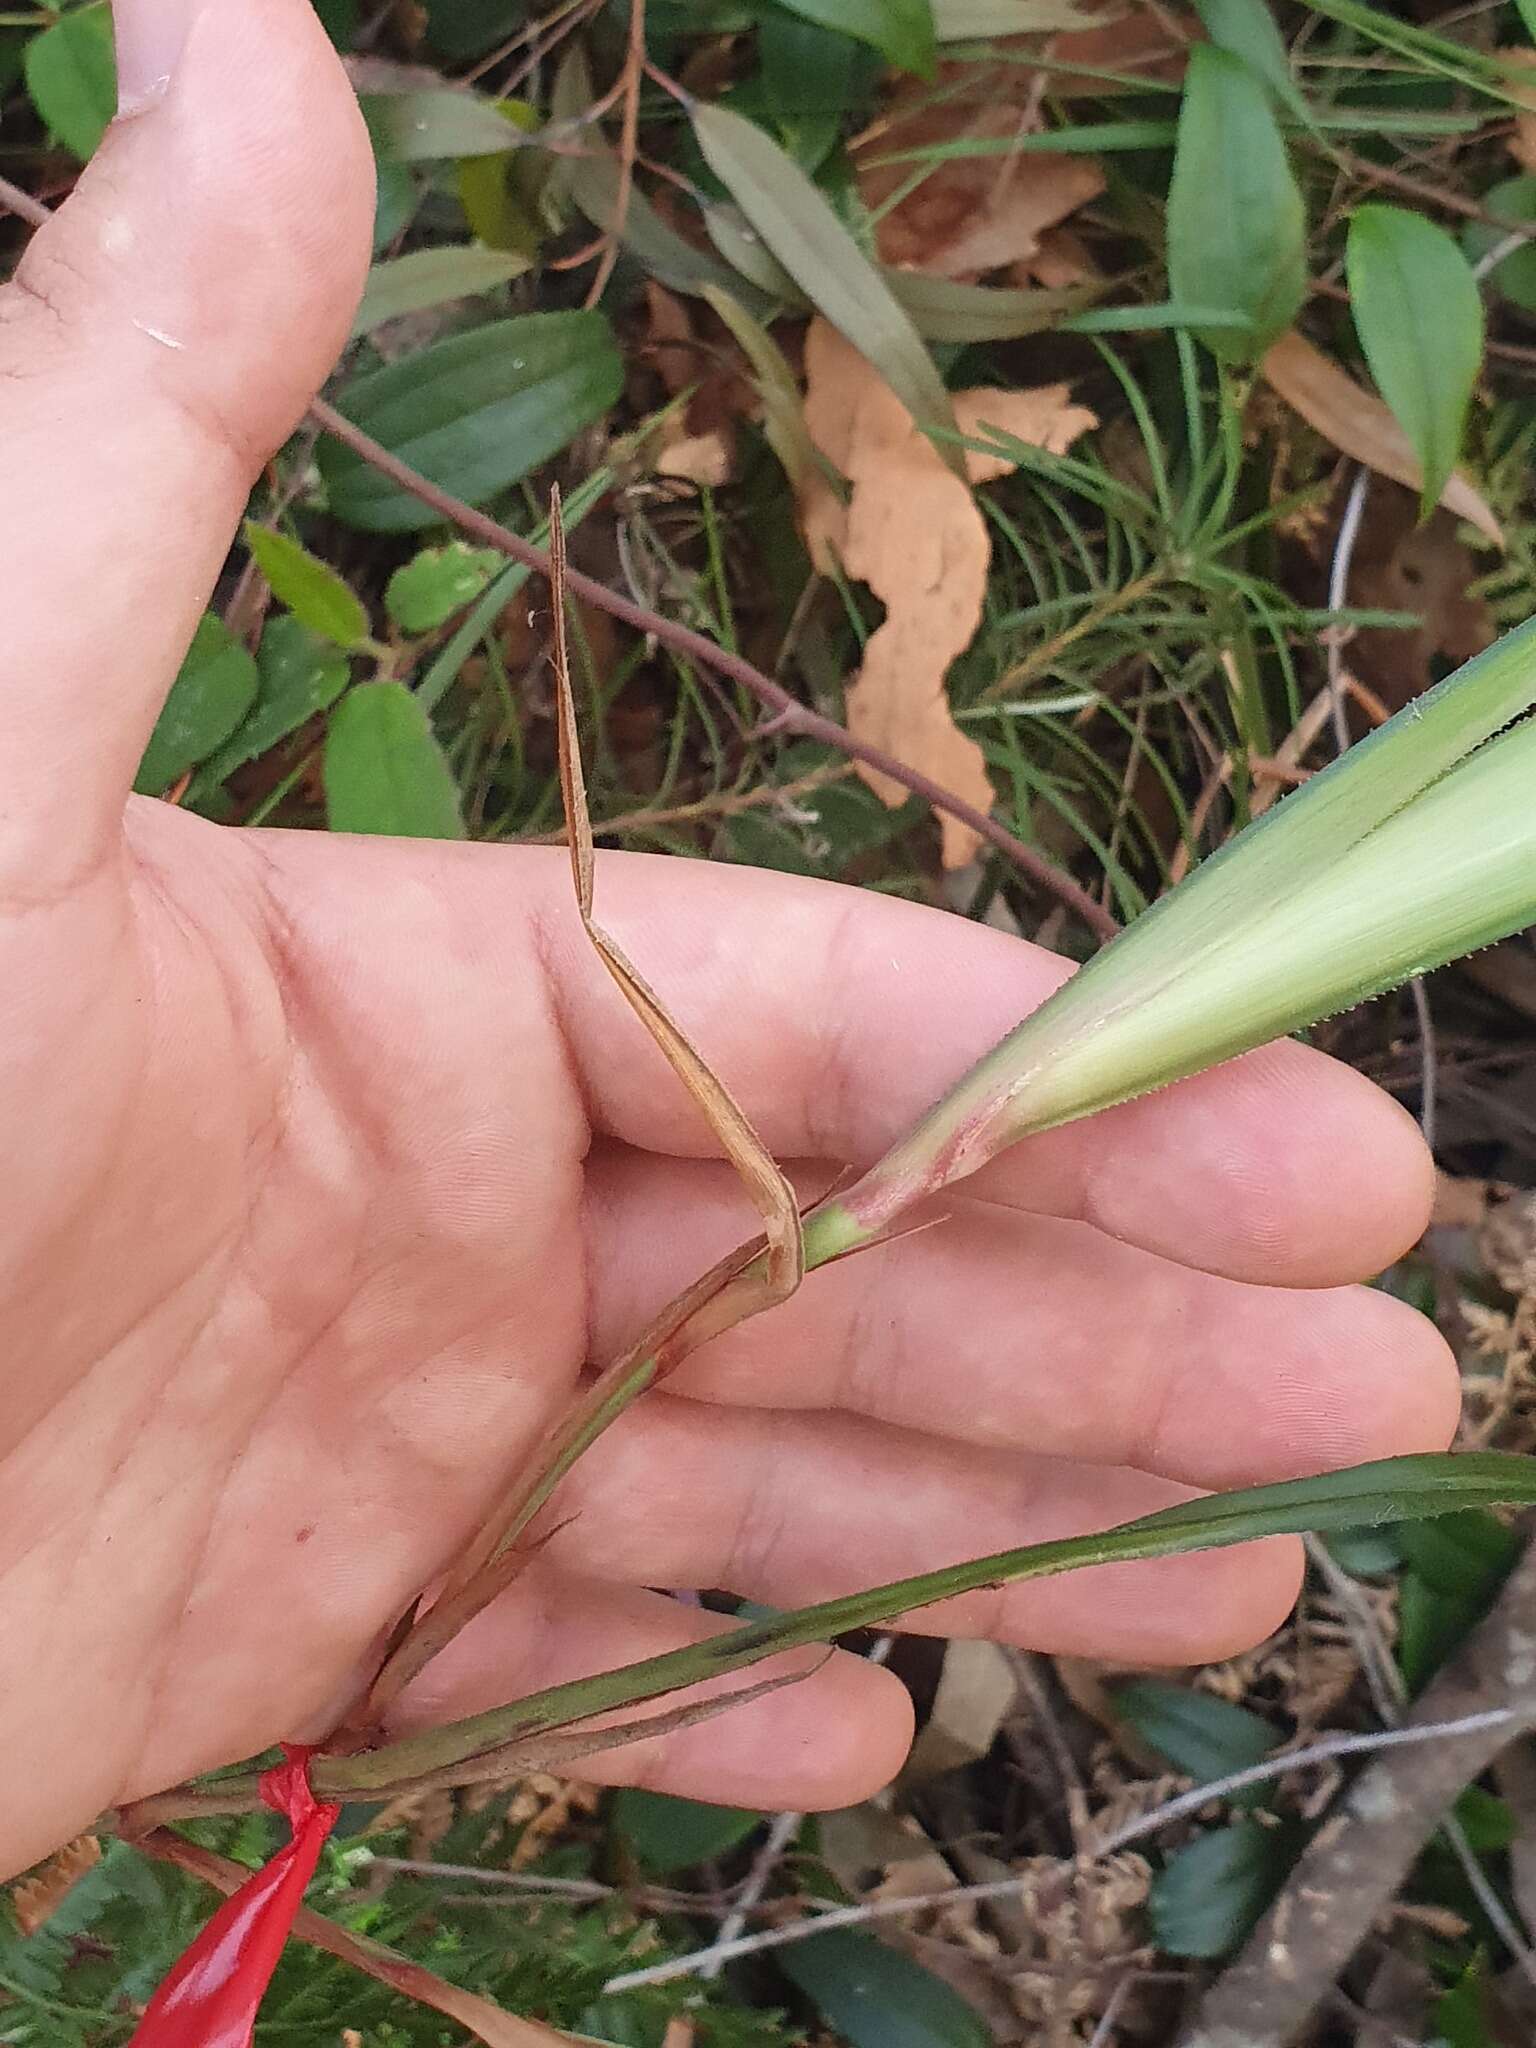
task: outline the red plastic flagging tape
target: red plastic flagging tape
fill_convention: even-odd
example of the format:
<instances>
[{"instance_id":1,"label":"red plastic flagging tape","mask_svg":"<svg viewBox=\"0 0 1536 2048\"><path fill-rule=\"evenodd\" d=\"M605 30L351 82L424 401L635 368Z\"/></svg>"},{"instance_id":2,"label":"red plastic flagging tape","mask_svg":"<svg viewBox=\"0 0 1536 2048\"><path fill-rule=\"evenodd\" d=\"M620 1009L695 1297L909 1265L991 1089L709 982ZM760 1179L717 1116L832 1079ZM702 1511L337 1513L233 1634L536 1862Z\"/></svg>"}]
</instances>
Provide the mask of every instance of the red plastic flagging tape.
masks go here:
<instances>
[{"instance_id":1,"label":"red plastic flagging tape","mask_svg":"<svg viewBox=\"0 0 1536 2048\"><path fill-rule=\"evenodd\" d=\"M285 1745L285 1762L263 1776L260 1788L263 1801L290 1822L291 1840L225 1902L160 1985L130 2043L130 2048L250 2048L257 2013L326 1840L341 1808L316 1801L307 1778L310 1750Z\"/></svg>"}]
</instances>

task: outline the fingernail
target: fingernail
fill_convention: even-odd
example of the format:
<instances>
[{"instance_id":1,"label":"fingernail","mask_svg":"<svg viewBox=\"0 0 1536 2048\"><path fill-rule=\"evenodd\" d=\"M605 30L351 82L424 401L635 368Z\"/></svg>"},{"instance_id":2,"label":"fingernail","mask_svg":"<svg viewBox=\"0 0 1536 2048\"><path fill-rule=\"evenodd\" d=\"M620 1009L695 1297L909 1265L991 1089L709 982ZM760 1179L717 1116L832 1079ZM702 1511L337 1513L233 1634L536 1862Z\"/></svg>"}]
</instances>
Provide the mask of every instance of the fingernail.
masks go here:
<instances>
[{"instance_id":1,"label":"fingernail","mask_svg":"<svg viewBox=\"0 0 1536 2048\"><path fill-rule=\"evenodd\" d=\"M209 0L114 0L113 15L116 42L119 116L128 116L142 111L164 95L176 70L191 22Z\"/></svg>"}]
</instances>

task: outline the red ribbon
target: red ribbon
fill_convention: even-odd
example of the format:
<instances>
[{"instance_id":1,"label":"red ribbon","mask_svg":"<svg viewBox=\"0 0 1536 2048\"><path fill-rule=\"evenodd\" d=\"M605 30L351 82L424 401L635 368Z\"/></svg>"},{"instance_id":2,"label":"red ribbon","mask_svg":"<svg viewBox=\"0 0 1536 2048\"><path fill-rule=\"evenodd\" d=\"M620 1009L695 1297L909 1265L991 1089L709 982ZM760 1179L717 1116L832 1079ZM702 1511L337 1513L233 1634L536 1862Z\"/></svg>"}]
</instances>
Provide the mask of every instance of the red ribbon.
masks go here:
<instances>
[{"instance_id":1,"label":"red ribbon","mask_svg":"<svg viewBox=\"0 0 1536 2048\"><path fill-rule=\"evenodd\" d=\"M309 1749L285 1745L286 1762L265 1774L259 1783L262 1800L290 1822L291 1840L226 1901L177 1962L152 1998L128 2048L250 2048L257 2014L325 1842L339 1816L340 1806L317 1803L308 1780Z\"/></svg>"}]
</instances>

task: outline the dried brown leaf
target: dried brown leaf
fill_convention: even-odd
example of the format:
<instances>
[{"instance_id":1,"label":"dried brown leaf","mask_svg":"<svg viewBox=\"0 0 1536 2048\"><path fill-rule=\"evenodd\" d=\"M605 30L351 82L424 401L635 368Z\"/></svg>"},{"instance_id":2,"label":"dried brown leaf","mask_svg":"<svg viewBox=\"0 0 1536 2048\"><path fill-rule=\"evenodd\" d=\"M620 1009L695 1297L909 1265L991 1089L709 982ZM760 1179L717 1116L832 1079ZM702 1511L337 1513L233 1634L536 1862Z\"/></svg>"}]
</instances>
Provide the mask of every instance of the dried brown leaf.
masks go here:
<instances>
[{"instance_id":1,"label":"dried brown leaf","mask_svg":"<svg viewBox=\"0 0 1536 2048\"><path fill-rule=\"evenodd\" d=\"M807 335L805 421L816 444L852 487L847 504L816 479L802 501L802 520L811 557L824 569L839 561L847 574L866 583L886 605L886 619L869 640L862 669L846 700L849 726L857 735L930 775L983 811L991 809L993 794L981 749L954 724L945 689L946 674L980 624L990 557L990 537L970 489L955 476L878 373L827 324L817 319ZM976 436L992 427L1059 453L1096 422L1062 384L1029 391L978 390L957 395L954 408L963 431ZM946 815L942 822L944 864L959 868L974 856L979 843L973 830ZM904 787L861 763L859 773L888 806L897 807L908 797ZM972 456L967 461L974 482L1002 474L1010 465L1004 456Z\"/></svg>"},{"instance_id":2,"label":"dried brown leaf","mask_svg":"<svg viewBox=\"0 0 1536 2048\"><path fill-rule=\"evenodd\" d=\"M1386 406L1294 329L1282 336L1266 353L1261 365L1264 378L1281 398L1341 452L1417 492L1421 487L1421 471L1408 439ZM1470 522L1499 546L1503 534L1489 504L1467 476L1458 469L1448 481L1439 502L1448 511Z\"/></svg>"},{"instance_id":3,"label":"dried brown leaf","mask_svg":"<svg viewBox=\"0 0 1536 2048\"><path fill-rule=\"evenodd\" d=\"M46 1924L86 1873L101 1861L101 1842L93 1833L81 1836L57 1852L38 1870L14 1886L11 1893L12 1910L19 1932L30 1937Z\"/></svg>"}]
</instances>

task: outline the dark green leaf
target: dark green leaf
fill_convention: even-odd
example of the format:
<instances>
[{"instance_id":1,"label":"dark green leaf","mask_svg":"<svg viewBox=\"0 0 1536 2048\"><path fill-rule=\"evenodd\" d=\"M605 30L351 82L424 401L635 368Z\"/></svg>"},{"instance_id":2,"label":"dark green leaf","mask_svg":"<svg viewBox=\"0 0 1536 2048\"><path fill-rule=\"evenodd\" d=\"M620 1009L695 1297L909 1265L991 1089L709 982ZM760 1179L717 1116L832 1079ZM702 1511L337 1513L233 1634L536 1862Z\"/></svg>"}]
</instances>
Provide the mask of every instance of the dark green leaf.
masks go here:
<instances>
[{"instance_id":1,"label":"dark green leaf","mask_svg":"<svg viewBox=\"0 0 1536 2048\"><path fill-rule=\"evenodd\" d=\"M1281 1732L1273 1724L1242 1707L1208 1694L1161 1680L1143 1678L1115 1689L1113 1703L1139 1735L1179 1770L1201 1783L1227 1776L1262 1761L1281 1742ZM1265 1799L1264 1788L1256 1786L1231 1798L1234 1805L1254 1805Z\"/></svg>"},{"instance_id":2,"label":"dark green leaf","mask_svg":"<svg viewBox=\"0 0 1536 2048\"><path fill-rule=\"evenodd\" d=\"M291 614L271 618L264 631L257 657L257 692L250 710L218 753L202 767L194 785L194 795L205 795L246 762L258 758L335 701L348 684L349 666L345 654L315 635Z\"/></svg>"},{"instance_id":3,"label":"dark green leaf","mask_svg":"<svg viewBox=\"0 0 1536 2048\"><path fill-rule=\"evenodd\" d=\"M793 157L813 171L837 142L853 99L855 84L867 54L848 35L829 30L772 4L764 9L758 36L763 106Z\"/></svg>"},{"instance_id":4,"label":"dark green leaf","mask_svg":"<svg viewBox=\"0 0 1536 2048\"><path fill-rule=\"evenodd\" d=\"M215 753L245 717L257 690L257 670L253 657L214 614L206 614L199 624L190 649L163 708L139 768L134 787L140 794L157 795L171 787L187 770Z\"/></svg>"},{"instance_id":5,"label":"dark green leaf","mask_svg":"<svg viewBox=\"0 0 1536 2048\"><path fill-rule=\"evenodd\" d=\"M1355 325L1371 372L1386 402L1411 443L1422 472L1421 517L1433 510L1460 454L1472 393L1484 350L1482 300L1470 265L1450 233L1422 216L1393 206L1374 204L1356 210L1347 237L1346 266Z\"/></svg>"},{"instance_id":6,"label":"dark green leaf","mask_svg":"<svg viewBox=\"0 0 1536 2048\"><path fill-rule=\"evenodd\" d=\"M1173 1856L1153 1880L1148 1909L1156 1942L1167 1955L1206 1959L1227 1955L1242 1943L1279 1890L1301 1847L1302 1831L1288 1826L1271 1826L1246 1817L1204 1835Z\"/></svg>"},{"instance_id":7,"label":"dark green leaf","mask_svg":"<svg viewBox=\"0 0 1536 2048\"><path fill-rule=\"evenodd\" d=\"M353 382L339 401L347 417L446 490L477 505L547 461L617 401L624 371L606 316L596 310L529 314L474 329ZM436 515L344 447L322 439L318 457L335 516L370 531L410 531L432 524Z\"/></svg>"},{"instance_id":8,"label":"dark green leaf","mask_svg":"<svg viewBox=\"0 0 1536 2048\"><path fill-rule=\"evenodd\" d=\"M117 109L113 35L109 8L96 3L67 13L29 42L24 62L29 97L41 119L65 147L82 160L92 157Z\"/></svg>"},{"instance_id":9,"label":"dark green leaf","mask_svg":"<svg viewBox=\"0 0 1536 2048\"><path fill-rule=\"evenodd\" d=\"M1432 2023L1434 2029L1426 2048L1497 2048L1502 2036L1493 2028L1487 2011L1483 1965L1474 1961L1454 1986L1440 1997L1434 2008Z\"/></svg>"},{"instance_id":10,"label":"dark green leaf","mask_svg":"<svg viewBox=\"0 0 1536 2048\"><path fill-rule=\"evenodd\" d=\"M1407 1562L1399 1586L1397 1658L1409 1690L1417 1693L1489 1609L1520 1548L1519 1539L1490 1513L1475 1512L1453 1514L1433 1522L1406 1523L1394 1532Z\"/></svg>"},{"instance_id":11,"label":"dark green leaf","mask_svg":"<svg viewBox=\"0 0 1536 2048\"><path fill-rule=\"evenodd\" d=\"M763 1815L748 1810L710 1805L630 1787L614 1794L612 1813L614 1825L638 1861L653 1874L666 1875L717 1860L739 1844L760 1825Z\"/></svg>"},{"instance_id":12,"label":"dark green leaf","mask_svg":"<svg viewBox=\"0 0 1536 2048\"><path fill-rule=\"evenodd\" d=\"M471 243L423 248L374 265L351 330L354 338L364 336L388 320L485 292L527 270L528 257Z\"/></svg>"},{"instance_id":13,"label":"dark green leaf","mask_svg":"<svg viewBox=\"0 0 1536 2048\"><path fill-rule=\"evenodd\" d=\"M1515 0L1515 4L1527 33L1532 41L1536 41L1536 0Z\"/></svg>"},{"instance_id":14,"label":"dark green leaf","mask_svg":"<svg viewBox=\"0 0 1536 2048\"><path fill-rule=\"evenodd\" d=\"M354 648L368 640L368 618L363 605L342 578L331 568L286 535L247 521L243 532L249 549L278 601L314 632L342 648Z\"/></svg>"},{"instance_id":15,"label":"dark green leaf","mask_svg":"<svg viewBox=\"0 0 1536 2048\"><path fill-rule=\"evenodd\" d=\"M417 634L433 631L480 595L503 566L504 558L498 551L472 548L457 540L441 547L425 549L393 573L385 591L385 607L392 620L406 633Z\"/></svg>"},{"instance_id":16,"label":"dark green leaf","mask_svg":"<svg viewBox=\"0 0 1536 2048\"><path fill-rule=\"evenodd\" d=\"M1306 292L1305 213L1266 85L1246 63L1225 51L1201 43L1191 50L1184 89L1167 214L1169 280L1172 298L1189 305L1228 309L1245 317L1246 329L1206 328L1200 336L1217 356L1238 362L1253 357L1289 325Z\"/></svg>"},{"instance_id":17,"label":"dark green leaf","mask_svg":"<svg viewBox=\"0 0 1536 2048\"><path fill-rule=\"evenodd\" d=\"M881 52L892 65L926 77L933 75L936 63L936 39L932 0L777 0L777 4L807 21L866 42Z\"/></svg>"},{"instance_id":18,"label":"dark green leaf","mask_svg":"<svg viewBox=\"0 0 1536 2048\"><path fill-rule=\"evenodd\" d=\"M784 1947L775 1953L779 1968L815 2005L831 2028L853 2048L988 2048L991 2033L977 2013L946 1983L900 1952L858 1929L839 1929Z\"/></svg>"},{"instance_id":19,"label":"dark green leaf","mask_svg":"<svg viewBox=\"0 0 1536 2048\"><path fill-rule=\"evenodd\" d=\"M387 681L354 688L332 718L325 746L324 767L328 825L332 831L449 839L464 837L457 789L427 715L402 683Z\"/></svg>"},{"instance_id":20,"label":"dark green leaf","mask_svg":"<svg viewBox=\"0 0 1536 2048\"><path fill-rule=\"evenodd\" d=\"M1470 1848L1479 1856L1494 1854L1509 1848L1518 1830L1516 1815L1508 1802L1474 1783L1465 1788L1454 1803L1454 1817L1459 1824Z\"/></svg>"}]
</instances>

